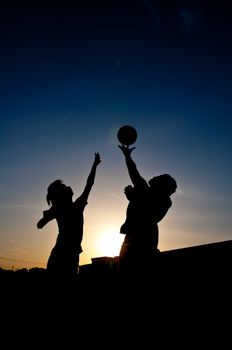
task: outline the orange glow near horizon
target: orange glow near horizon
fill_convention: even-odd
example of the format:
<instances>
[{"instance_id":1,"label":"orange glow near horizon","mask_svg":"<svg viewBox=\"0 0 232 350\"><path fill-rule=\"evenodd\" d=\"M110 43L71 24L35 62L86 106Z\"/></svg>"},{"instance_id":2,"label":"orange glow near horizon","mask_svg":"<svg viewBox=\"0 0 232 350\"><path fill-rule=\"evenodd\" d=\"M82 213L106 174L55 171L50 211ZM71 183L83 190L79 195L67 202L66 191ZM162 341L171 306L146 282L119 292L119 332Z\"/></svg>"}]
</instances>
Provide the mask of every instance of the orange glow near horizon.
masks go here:
<instances>
[{"instance_id":1,"label":"orange glow near horizon","mask_svg":"<svg viewBox=\"0 0 232 350\"><path fill-rule=\"evenodd\" d=\"M97 255L102 256L109 256L111 257L118 256L122 242L124 238L124 235L118 234L118 227L105 227L101 232L98 237L98 239L96 243L96 249Z\"/></svg>"}]
</instances>

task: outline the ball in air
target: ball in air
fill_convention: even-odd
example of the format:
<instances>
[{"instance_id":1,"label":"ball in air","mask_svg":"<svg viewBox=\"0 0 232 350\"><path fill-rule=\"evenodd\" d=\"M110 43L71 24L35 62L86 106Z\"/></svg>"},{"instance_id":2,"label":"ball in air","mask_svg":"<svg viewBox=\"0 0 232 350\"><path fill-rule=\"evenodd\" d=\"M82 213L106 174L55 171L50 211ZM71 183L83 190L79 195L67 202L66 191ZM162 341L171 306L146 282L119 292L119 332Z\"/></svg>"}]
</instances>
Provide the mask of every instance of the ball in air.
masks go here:
<instances>
[{"instance_id":1,"label":"ball in air","mask_svg":"<svg viewBox=\"0 0 232 350\"><path fill-rule=\"evenodd\" d=\"M122 144L128 146L132 144L136 141L137 137L137 132L135 128L133 126L129 125L123 125L125 126L120 127L117 134L118 141Z\"/></svg>"}]
</instances>

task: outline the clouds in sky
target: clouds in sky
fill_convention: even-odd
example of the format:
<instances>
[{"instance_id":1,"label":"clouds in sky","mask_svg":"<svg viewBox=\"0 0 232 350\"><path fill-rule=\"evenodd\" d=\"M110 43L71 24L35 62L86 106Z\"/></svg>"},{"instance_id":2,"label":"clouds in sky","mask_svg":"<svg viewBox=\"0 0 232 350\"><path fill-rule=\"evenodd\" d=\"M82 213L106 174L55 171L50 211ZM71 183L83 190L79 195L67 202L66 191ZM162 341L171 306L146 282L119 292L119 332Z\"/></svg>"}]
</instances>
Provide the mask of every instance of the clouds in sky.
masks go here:
<instances>
[{"instance_id":1,"label":"clouds in sky","mask_svg":"<svg viewBox=\"0 0 232 350\"><path fill-rule=\"evenodd\" d=\"M231 30L231 21L232 17L231 12L231 5L229 1L217 1L185 0L180 1L174 0L173 1L167 0L144 0L144 6L149 14L153 32L178 32L191 33L196 32L227 31Z\"/></svg>"}]
</instances>

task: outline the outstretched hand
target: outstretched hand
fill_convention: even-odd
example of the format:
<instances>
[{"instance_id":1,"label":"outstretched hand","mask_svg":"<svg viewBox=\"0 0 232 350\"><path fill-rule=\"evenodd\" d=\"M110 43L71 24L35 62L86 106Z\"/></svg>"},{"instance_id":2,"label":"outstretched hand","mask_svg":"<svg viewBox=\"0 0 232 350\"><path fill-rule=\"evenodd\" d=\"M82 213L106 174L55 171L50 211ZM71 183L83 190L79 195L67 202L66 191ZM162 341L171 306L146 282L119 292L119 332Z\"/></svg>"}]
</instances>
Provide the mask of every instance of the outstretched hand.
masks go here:
<instances>
[{"instance_id":1,"label":"outstretched hand","mask_svg":"<svg viewBox=\"0 0 232 350\"><path fill-rule=\"evenodd\" d=\"M134 187L130 185L129 185L124 188L124 192L128 200L131 200L133 198L134 194Z\"/></svg>"},{"instance_id":2,"label":"outstretched hand","mask_svg":"<svg viewBox=\"0 0 232 350\"><path fill-rule=\"evenodd\" d=\"M129 156L131 153L136 147L129 148L128 146L122 145L118 145L118 146L122 151L125 156Z\"/></svg>"},{"instance_id":3,"label":"outstretched hand","mask_svg":"<svg viewBox=\"0 0 232 350\"><path fill-rule=\"evenodd\" d=\"M42 229L46 224L47 222L44 217L40 219L37 223L37 227L38 229Z\"/></svg>"},{"instance_id":4,"label":"outstretched hand","mask_svg":"<svg viewBox=\"0 0 232 350\"><path fill-rule=\"evenodd\" d=\"M94 164L96 165L100 164L101 160L99 153L98 152L96 153L95 154Z\"/></svg>"}]
</instances>

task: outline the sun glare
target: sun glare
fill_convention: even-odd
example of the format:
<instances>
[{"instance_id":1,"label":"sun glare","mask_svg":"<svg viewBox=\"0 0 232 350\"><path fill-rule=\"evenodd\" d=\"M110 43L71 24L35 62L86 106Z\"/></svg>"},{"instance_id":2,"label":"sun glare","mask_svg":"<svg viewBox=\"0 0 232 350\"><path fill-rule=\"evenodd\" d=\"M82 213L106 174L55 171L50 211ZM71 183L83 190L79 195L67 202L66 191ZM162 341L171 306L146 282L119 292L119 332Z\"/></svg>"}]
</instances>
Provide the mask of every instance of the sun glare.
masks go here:
<instances>
[{"instance_id":1,"label":"sun glare","mask_svg":"<svg viewBox=\"0 0 232 350\"><path fill-rule=\"evenodd\" d=\"M118 233L118 227L112 227L110 228L105 228L99 235L98 241L97 244L97 250L99 255L102 256L107 256L111 257L118 256L122 242L124 238L124 235Z\"/></svg>"}]
</instances>

